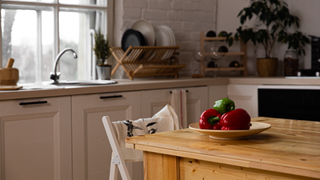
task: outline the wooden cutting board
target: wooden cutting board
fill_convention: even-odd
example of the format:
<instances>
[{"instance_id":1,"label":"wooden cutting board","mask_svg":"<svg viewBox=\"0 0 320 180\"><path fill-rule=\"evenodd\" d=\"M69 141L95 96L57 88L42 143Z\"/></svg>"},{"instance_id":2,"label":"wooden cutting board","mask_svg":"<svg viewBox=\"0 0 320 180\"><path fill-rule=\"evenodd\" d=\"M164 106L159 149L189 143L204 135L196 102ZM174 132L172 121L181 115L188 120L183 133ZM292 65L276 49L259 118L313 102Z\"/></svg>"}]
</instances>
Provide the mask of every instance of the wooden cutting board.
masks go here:
<instances>
[{"instance_id":1,"label":"wooden cutting board","mask_svg":"<svg viewBox=\"0 0 320 180\"><path fill-rule=\"evenodd\" d=\"M18 90L22 88L22 86L0 86L0 90Z\"/></svg>"}]
</instances>

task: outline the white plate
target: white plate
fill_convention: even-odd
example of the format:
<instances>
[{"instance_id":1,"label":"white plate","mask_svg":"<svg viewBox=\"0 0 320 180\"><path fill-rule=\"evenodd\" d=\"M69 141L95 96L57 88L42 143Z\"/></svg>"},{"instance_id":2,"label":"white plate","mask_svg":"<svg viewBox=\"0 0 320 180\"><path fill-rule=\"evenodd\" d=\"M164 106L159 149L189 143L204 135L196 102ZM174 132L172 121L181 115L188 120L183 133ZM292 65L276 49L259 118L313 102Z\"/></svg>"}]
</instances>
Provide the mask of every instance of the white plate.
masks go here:
<instances>
[{"instance_id":1,"label":"white plate","mask_svg":"<svg viewBox=\"0 0 320 180\"><path fill-rule=\"evenodd\" d=\"M158 26L154 27L158 30L156 30L156 34L158 31L159 35L162 34L163 34L163 37L159 36L157 37L157 35L156 36L157 38L156 39L157 42L156 43L158 47L159 46L172 46L174 43L173 37L170 31L171 30L168 26L160 25L162 26ZM168 50L161 59L162 60L163 60L167 59L171 57L174 51L175 50ZM158 43L157 43L158 41L160 42Z\"/></svg>"},{"instance_id":2,"label":"white plate","mask_svg":"<svg viewBox=\"0 0 320 180\"><path fill-rule=\"evenodd\" d=\"M155 27L156 41L156 46L170 46L171 44L171 40L169 32L162 26L155 26L154 29ZM159 59L163 60L167 58L168 56L168 52L169 51L165 52L163 56Z\"/></svg>"},{"instance_id":3,"label":"white plate","mask_svg":"<svg viewBox=\"0 0 320 180\"><path fill-rule=\"evenodd\" d=\"M132 26L132 29L139 30L137 31L141 32L148 43L148 46L154 46L155 44L155 31L152 25L148 21L144 20L140 20L136 21Z\"/></svg>"},{"instance_id":4,"label":"white plate","mask_svg":"<svg viewBox=\"0 0 320 180\"><path fill-rule=\"evenodd\" d=\"M189 128L200 133L204 134L209 135L210 138L219 139L243 139L248 137L248 136L256 134L271 128L271 125L267 123L257 122L251 122L252 125L249 130L214 130L204 129L200 129L199 124L200 123L193 123L189 125Z\"/></svg>"},{"instance_id":5,"label":"white plate","mask_svg":"<svg viewBox=\"0 0 320 180\"><path fill-rule=\"evenodd\" d=\"M171 40L171 46L176 46L176 42L174 34L171 28L167 26L164 26L165 29L166 27L166 29L169 33Z\"/></svg>"},{"instance_id":6,"label":"white plate","mask_svg":"<svg viewBox=\"0 0 320 180\"><path fill-rule=\"evenodd\" d=\"M167 26L162 25L161 28L165 31L167 35L170 40L170 44L169 42L168 46L171 46L173 42L172 41L171 35L167 28ZM162 60L166 60L166 59L170 58L171 50L167 50L167 51L163 57Z\"/></svg>"},{"instance_id":7,"label":"white plate","mask_svg":"<svg viewBox=\"0 0 320 180\"><path fill-rule=\"evenodd\" d=\"M162 26L155 26L154 29L155 29L156 45L157 46L170 46L171 44L171 40L170 35L166 29Z\"/></svg>"},{"instance_id":8,"label":"white plate","mask_svg":"<svg viewBox=\"0 0 320 180\"><path fill-rule=\"evenodd\" d=\"M165 30L166 28L167 33L169 34L170 40L171 44L170 42L170 46L175 46L175 38L173 32L170 27L164 25L162 26ZM163 59L167 59L169 58L173 55L174 51L175 50L170 50L166 53L166 57Z\"/></svg>"}]
</instances>

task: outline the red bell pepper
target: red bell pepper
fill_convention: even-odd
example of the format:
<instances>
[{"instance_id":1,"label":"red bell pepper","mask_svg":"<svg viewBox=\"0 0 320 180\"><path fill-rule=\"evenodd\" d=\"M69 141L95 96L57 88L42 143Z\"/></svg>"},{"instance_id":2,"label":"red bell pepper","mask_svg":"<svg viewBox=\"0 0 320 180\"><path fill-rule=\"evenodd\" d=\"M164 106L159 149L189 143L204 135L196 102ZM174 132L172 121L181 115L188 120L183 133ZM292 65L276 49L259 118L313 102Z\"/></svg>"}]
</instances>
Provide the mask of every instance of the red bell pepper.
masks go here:
<instances>
[{"instance_id":1,"label":"red bell pepper","mask_svg":"<svg viewBox=\"0 0 320 180\"><path fill-rule=\"evenodd\" d=\"M219 123L221 127L221 130L246 130L250 129L250 124L251 118L249 114L243 109L239 108L234 110L233 110L226 113L222 115Z\"/></svg>"},{"instance_id":2,"label":"red bell pepper","mask_svg":"<svg viewBox=\"0 0 320 180\"><path fill-rule=\"evenodd\" d=\"M213 125L213 128L211 129L216 130L221 130L221 126L219 122L217 124Z\"/></svg>"},{"instance_id":3,"label":"red bell pepper","mask_svg":"<svg viewBox=\"0 0 320 180\"><path fill-rule=\"evenodd\" d=\"M199 121L199 127L202 129L213 129L213 127L218 128L220 129L219 125L219 121L221 117L221 115L217 110L213 109L206 109L201 115Z\"/></svg>"}]
</instances>

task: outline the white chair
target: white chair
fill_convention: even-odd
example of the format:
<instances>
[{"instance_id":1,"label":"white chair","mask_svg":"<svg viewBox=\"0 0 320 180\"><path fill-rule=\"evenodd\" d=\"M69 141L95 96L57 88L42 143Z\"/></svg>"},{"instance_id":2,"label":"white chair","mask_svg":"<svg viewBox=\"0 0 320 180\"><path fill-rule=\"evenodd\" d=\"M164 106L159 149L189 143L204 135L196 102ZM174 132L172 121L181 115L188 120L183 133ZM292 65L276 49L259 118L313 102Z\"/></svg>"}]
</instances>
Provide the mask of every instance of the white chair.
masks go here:
<instances>
[{"instance_id":1,"label":"white chair","mask_svg":"<svg viewBox=\"0 0 320 180\"><path fill-rule=\"evenodd\" d=\"M103 124L111 147L113 152L112 154L112 158L110 166L110 171L109 180L117 180L117 175L118 175L117 171L116 166L118 167L120 173L123 180L131 180L128 170L125 164L124 158L120 150L120 148L117 138L116 140L116 135L112 126L112 124L109 117L108 116L104 116L102 119Z\"/></svg>"},{"instance_id":2,"label":"white chair","mask_svg":"<svg viewBox=\"0 0 320 180\"><path fill-rule=\"evenodd\" d=\"M146 118L138 120L134 121L128 124L133 125L131 124L138 125L135 123L142 123L140 127L129 126L133 128L129 131L127 121L124 121L111 122L110 118L107 116L103 116L102 120L109 142L112 149L112 155L111 159L109 180L117 180L118 173L116 167L118 167L121 176L123 180L131 180L125 161L127 160L131 162L139 162L143 161L142 152L135 150L128 149L124 148L124 143L126 135L133 136L133 132L135 132L135 135L140 135L158 132L169 131L179 129L179 126L177 126L178 120L177 116L173 109L170 105L167 105L157 113L151 118ZM119 122L123 125L124 122L126 129L122 131L119 129ZM118 137L120 131L122 134L121 138ZM128 153L122 154L123 151L130 152ZM133 129L140 129L136 131L131 131ZM118 138L122 140L120 143L118 140Z\"/></svg>"}]
</instances>

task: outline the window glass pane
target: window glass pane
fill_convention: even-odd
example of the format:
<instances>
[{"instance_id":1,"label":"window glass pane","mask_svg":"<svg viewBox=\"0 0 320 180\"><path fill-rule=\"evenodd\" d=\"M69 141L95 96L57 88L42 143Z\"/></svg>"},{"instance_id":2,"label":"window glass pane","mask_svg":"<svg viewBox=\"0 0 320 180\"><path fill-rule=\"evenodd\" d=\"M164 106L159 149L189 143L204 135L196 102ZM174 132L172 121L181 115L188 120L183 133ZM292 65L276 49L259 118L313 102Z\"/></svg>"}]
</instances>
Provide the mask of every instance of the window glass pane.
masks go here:
<instances>
[{"instance_id":1,"label":"window glass pane","mask_svg":"<svg viewBox=\"0 0 320 180\"><path fill-rule=\"evenodd\" d=\"M42 55L41 68L39 69L41 72L41 80L39 81L49 81L50 79L50 73L53 72L53 67L55 55L53 54L54 52L54 18L53 11L42 11L42 20L41 18L42 24L42 42Z\"/></svg>"},{"instance_id":2,"label":"window glass pane","mask_svg":"<svg viewBox=\"0 0 320 180\"><path fill-rule=\"evenodd\" d=\"M3 58L3 62L2 66L5 67L7 62L7 58L13 58L16 60L12 66L19 69L19 82L35 82L36 63L37 33L37 16L36 11L30 10L2 10L2 33ZM25 18L29 19L27 22Z\"/></svg>"},{"instance_id":3,"label":"window glass pane","mask_svg":"<svg viewBox=\"0 0 320 180\"><path fill-rule=\"evenodd\" d=\"M66 4L71 4L86 5L94 5L107 6L107 0L59 0L59 3Z\"/></svg>"},{"instance_id":4,"label":"window glass pane","mask_svg":"<svg viewBox=\"0 0 320 180\"><path fill-rule=\"evenodd\" d=\"M43 11L39 10L1 9L2 19L1 17L2 37L2 67L5 67L7 62L8 58L14 58L15 60L13 67L17 68L19 71L19 83L31 83L45 80L49 80L50 74L52 70L54 36L53 29L53 11Z\"/></svg>"},{"instance_id":5,"label":"window glass pane","mask_svg":"<svg viewBox=\"0 0 320 180\"><path fill-rule=\"evenodd\" d=\"M77 52L78 58L74 60L72 53L68 52L63 55L60 60L60 70L61 74L60 79L63 80L73 80L94 79L94 75L92 73L92 68L95 68L95 62L93 61L92 48L92 41L94 29L101 27L101 16L102 12L98 11L88 11L84 12L83 10L80 12L66 12L62 11L59 15L60 41L60 50L67 48L71 48Z\"/></svg>"},{"instance_id":6,"label":"window glass pane","mask_svg":"<svg viewBox=\"0 0 320 180\"><path fill-rule=\"evenodd\" d=\"M1 14L2 46L2 67L6 66L8 58L15 58L14 67L19 69L19 83L31 83L45 81L50 81L50 74L53 70L54 61L59 52L55 52L55 40L59 38L60 45L59 50L61 51L65 48L73 48L77 53L79 57L75 60L70 52L64 54L60 60L58 72L61 72L60 80L67 80L95 79L95 57L92 50L94 36L94 32L100 28L104 33L106 25L106 10L97 10L80 8L68 6L59 8L59 24L59 36L55 38L54 23L54 7L49 4L48 5L34 6L16 3L12 4L2 4Z\"/></svg>"},{"instance_id":7,"label":"window glass pane","mask_svg":"<svg viewBox=\"0 0 320 180\"><path fill-rule=\"evenodd\" d=\"M79 56L79 35L80 27L79 29L80 14L78 13L64 12L60 12L59 26L60 43L60 50L62 50L66 48L70 48L77 52L78 58L76 59L75 60L71 52L66 52L60 59L60 70L61 74L60 76L60 80L74 80L78 79L78 64L82 63L80 61L82 57Z\"/></svg>"}]
</instances>

